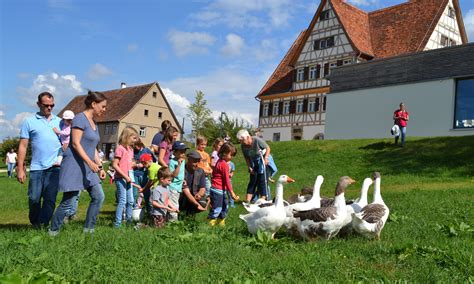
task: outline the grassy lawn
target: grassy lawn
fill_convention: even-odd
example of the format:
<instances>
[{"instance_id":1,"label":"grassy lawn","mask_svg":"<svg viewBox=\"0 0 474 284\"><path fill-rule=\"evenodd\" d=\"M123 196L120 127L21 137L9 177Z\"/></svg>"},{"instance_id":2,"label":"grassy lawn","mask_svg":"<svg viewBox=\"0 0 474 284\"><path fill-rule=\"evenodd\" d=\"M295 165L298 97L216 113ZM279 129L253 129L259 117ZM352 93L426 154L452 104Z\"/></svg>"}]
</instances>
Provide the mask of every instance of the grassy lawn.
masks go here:
<instances>
[{"instance_id":1,"label":"grassy lawn","mask_svg":"<svg viewBox=\"0 0 474 284\"><path fill-rule=\"evenodd\" d=\"M357 184L349 186L345 198L353 198L358 195L363 179L376 169L382 173L382 195L392 214L382 233L380 242L357 236L310 243L294 240L282 232L277 234L277 240L270 240L263 236L255 237L248 234L245 224L237 216L244 211L241 205L230 211L226 228L209 228L202 213L194 220L184 220L160 230L124 228L118 231L112 228L115 209L114 202L114 186L105 183L106 199L93 237L84 237L81 229L89 199L88 194L81 194L78 220L64 227L59 236L50 239L45 231L33 231L28 225L27 187L7 178L5 172L0 175L0 272L4 277L0 282L30 280L133 282L248 282L310 282L347 281L474 282L474 146L474 137L410 139L404 149L392 146L390 140L310 141L282 142L270 144L279 170L278 174L287 174L298 182L285 186L285 197L297 192L302 186L312 186L316 176L321 173L325 178L321 195L332 196L338 177L348 175L357 180ZM235 159L237 170L233 183L238 194L242 197L248 180L244 161L240 152ZM371 201L372 188L368 193Z\"/></svg>"}]
</instances>

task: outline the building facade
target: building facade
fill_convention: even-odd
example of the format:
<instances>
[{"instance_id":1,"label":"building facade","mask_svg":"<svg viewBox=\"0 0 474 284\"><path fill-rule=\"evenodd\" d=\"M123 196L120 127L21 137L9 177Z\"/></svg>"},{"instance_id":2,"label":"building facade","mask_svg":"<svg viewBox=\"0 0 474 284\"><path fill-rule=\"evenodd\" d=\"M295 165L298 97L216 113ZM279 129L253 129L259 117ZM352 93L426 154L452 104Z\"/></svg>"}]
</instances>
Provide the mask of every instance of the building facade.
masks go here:
<instances>
[{"instance_id":1,"label":"building facade","mask_svg":"<svg viewBox=\"0 0 474 284\"><path fill-rule=\"evenodd\" d=\"M427 50L468 43L459 5L457 0L414 0L391 7L367 13L341 0L322 0L308 28L299 35L256 98L260 101L259 128L265 140L277 141L324 138L326 130L326 116L332 109L328 103L326 95L331 92L331 70L337 67L364 62L379 58L385 58L407 53Z\"/></svg>"},{"instance_id":2,"label":"building facade","mask_svg":"<svg viewBox=\"0 0 474 284\"><path fill-rule=\"evenodd\" d=\"M155 82L143 85L127 87L122 83L122 88L113 90L103 91L107 99L107 109L104 115L97 119L101 140L98 146L107 154L116 147L120 133L127 126L133 126L139 133L140 138L146 146L150 146L153 136L160 131L160 125L165 120L171 121L173 126L177 127L181 133L183 132L181 126L175 116L158 83ZM73 98L63 109L59 114L60 115L66 110L71 110L75 113L81 112L84 108L84 103L85 95Z\"/></svg>"},{"instance_id":3,"label":"building facade","mask_svg":"<svg viewBox=\"0 0 474 284\"><path fill-rule=\"evenodd\" d=\"M326 139L385 138L391 137L390 129L393 125L393 113L403 101L410 115L407 128L407 136L453 136L474 135L474 63L474 44L470 44L440 49L389 58L334 69L331 82L332 86L331 92L328 96L328 103L333 107L333 111L329 112L326 121Z\"/></svg>"}]
</instances>

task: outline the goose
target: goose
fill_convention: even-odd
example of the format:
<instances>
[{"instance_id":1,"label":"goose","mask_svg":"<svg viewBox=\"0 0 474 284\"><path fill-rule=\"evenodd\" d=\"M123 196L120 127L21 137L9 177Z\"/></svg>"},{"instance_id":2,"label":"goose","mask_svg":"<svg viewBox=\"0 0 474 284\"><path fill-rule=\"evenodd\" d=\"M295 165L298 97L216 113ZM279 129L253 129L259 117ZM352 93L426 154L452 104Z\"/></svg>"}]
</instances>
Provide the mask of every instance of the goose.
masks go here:
<instances>
[{"instance_id":1,"label":"goose","mask_svg":"<svg viewBox=\"0 0 474 284\"><path fill-rule=\"evenodd\" d=\"M251 234L256 234L258 230L266 231L272 234L272 239L274 235L284 223L286 216L283 201L283 184L291 183L295 181L292 178L286 175L281 175L278 180L276 186L276 201L274 205L261 208L254 212L253 213L243 214L239 216L242 220L246 222L248 230Z\"/></svg>"},{"instance_id":2,"label":"goose","mask_svg":"<svg viewBox=\"0 0 474 284\"><path fill-rule=\"evenodd\" d=\"M318 208L306 211L295 211L293 215L296 220L296 224L299 235L304 239L312 239L318 237L328 240L337 234L342 227L347 214L347 212L344 194L345 189L351 184L355 182L353 179L347 176L342 176L336 186L335 195L335 206Z\"/></svg>"},{"instance_id":3,"label":"goose","mask_svg":"<svg viewBox=\"0 0 474 284\"><path fill-rule=\"evenodd\" d=\"M287 216L288 217L292 217L293 215L293 211L304 211L309 210L320 207L320 190L321 186L324 181L324 180L323 176L319 175L318 175L316 179L314 184L313 193L311 199L305 202L301 202L295 203L290 205L285 208Z\"/></svg>"},{"instance_id":4,"label":"goose","mask_svg":"<svg viewBox=\"0 0 474 284\"><path fill-rule=\"evenodd\" d=\"M384 202L381 195L380 190L381 176L379 172L374 172L373 177L375 181L374 187L373 202L367 205L358 213L352 213L352 226L355 231L360 234L369 238L374 238L378 240L380 239L380 234L384 226L389 215L389 209Z\"/></svg>"},{"instance_id":5,"label":"goose","mask_svg":"<svg viewBox=\"0 0 474 284\"><path fill-rule=\"evenodd\" d=\"M275 199L272 200L258 199L255 203L245 202L242 203L244 207L247 211L249 213L253 213L259 209L262 208L266 207L273 206L275 202ZM284 206L288 206L289 204L287 201L283 200L283 202Z\"/></svg>"},{"instance_id":6,"label":"goose","mask_svg":"<svg viewBox=\"0 0 474 284\"><path fill-rule=\"evenodd\" d=\"M289 196L287 200L289 204L293 204L299 202L305 202L309 200L312 197L313 193L313 188L307 187L306 186L301 189L300 193L296 193L290 196Z\"/></svg>"},{"instance_id":7,"label":"goose","mask_svg":"<svg viewBox=\"0 0 474 284\"><path fill-rule=\"evenodd\" d=\"M365 179L364 179L359 198L358 198L351 204L347 205L347 201L346 203L347 215L345 221L344 219L344 224L339 233L339 235L347 235L351 233L352 231L352 213L359 213L362 209L364 207L368 204L367 197L367 193L369 189L373 182L372 178L367 178Z\"/></svg>"}]
</instances>

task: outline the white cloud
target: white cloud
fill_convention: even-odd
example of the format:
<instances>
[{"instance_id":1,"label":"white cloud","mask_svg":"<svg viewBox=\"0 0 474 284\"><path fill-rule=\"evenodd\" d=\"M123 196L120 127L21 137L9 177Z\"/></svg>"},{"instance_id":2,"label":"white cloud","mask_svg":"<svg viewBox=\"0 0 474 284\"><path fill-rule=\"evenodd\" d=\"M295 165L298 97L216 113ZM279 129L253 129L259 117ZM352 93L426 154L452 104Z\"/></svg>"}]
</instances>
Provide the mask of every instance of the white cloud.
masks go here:
<instances>
[{"instance_id":1,"label":"white cloud","mask_svg":"<svg viewBox=\"0 0 474 284\"><path fill-rule=\"evenodd\" d=\"M176 117L179 123L182 124L183 118L187 118L188 109L189 104L190 106L190 101L185 97L180 95L172 90L168 88L162 88L162 90ZM190 128L185 125L185 132L189 132L188 128Z\"/></svg>"},{"instance_id":2,"label":"white cloud","mask_svg":"<svg viewBox=\"0 0 474 284\"><path fill-rule=\"evenodd\" d=\"M113 74L113 73L110 69L103 65L99 63L96 63L89 69L87 73L87 77L92 80L98 80Z\"/></svg>"},{"instance_id":3,"label":"white cloud","mask_svg":"<svg viewBox=\"0 0 474 284\"><path fill-rule=\"evenodd\" d=\"M130 43L132 44L128 44L127 47L127 51L130 52L136 52L139 48L138 44L134 43Z\"/></svg>"},{"instance_id":4,"label":"white cloud","mask_svg":"<svg viewBox=\"0 0 474 284\"><path fill-rule=\"evenodd\" d=\"M186 77L178 78L168 82L162 82L161 86L165 86L184 97L189 101L193 103L196 89L204 92L205 98L208 102L208 106L214 113L226 112L229 116L241 118L246 121L250 121L252 125L257 125L258 113L258 103L254 98L265 82L267 78L267 73L258 76L254 76L250 74L244 74L231 68L223 68L209 73L194 77Z\"/></svg>"},{"instance_id":5,"label":"white cloud","mask_svg":"<svg viewBox=\"0 0 474 284\"><path fill-rule=\"evenodd\" d=\"M235 34L231 33L226 36L226 44L221 49L221 53L225 55L226 56L236 56L241 55L243 49L245 44L244 39L239 36Z\"/></svg>"},{"instance_id":6,"label":"white cloud","mask_svg":"<svg viewBox=\"0 0 474 284\"><path fill-rule=\"evenodd\" d=\"M31 86L27 88L21 87L17 88L17 91L22 95L21 100L31 107L36 107L37 97L41 92L48 91L55 97L55 105L56 103L55 111L59 111L63 107L75 96L83 94L83 90L81 86L81 82L76 79L76 76L71 74L67 75L62 75L52 72L53 73L42 74L38 75L33 81Z\"/></svg>"},{"instance_id":7,"label":"white cloud","mask_svg":"<svg viewBox=\"0 0 474 284\"><path fill-rule=\"evenodd\" d=\"M246 1L224 0L218 0L213 2L200 11L191 15L191 18L196 21L197 26L206 26L206 27L224 24L232 28L264 28L268 30L272 28L278 28L284 26L288 26L290 20L295 12L295 9L300 5L290 0L262 0Z\"/></svg>"},{"instance_id":8,"label":"white cloud","mask_svg":"<svg viewBox=\"0 0 474 284\"><path fill-rule=\"evenodd\" d=\"M464 20L464 22L469 42L473 42L474 40L474 9L470 9L466 14L463 20Z\"/></svg>"},{"instance_id":9,"label":"white cloud","mask_svg":"<svg viewBox=\"0 0 474 284\"><path fill-rule=\"evenodd\" d=\"M7 137L14 137L19 136L20 129L21 125L26 118L30 117L35 114L34 113L26 112L19 113L15 115L15 117L11 120L7 119L5 114L4 112L0 110L0 139L2 140Z\"/></svg>"},{"instance_id":10,"label":"white cloud","mask_svg":"<svg viewBox=\"0 0 474 284\"><path fill-rule=\"evenodd\" d=\"M215 41L214 37L208 33L202 32L186 32L174 30L168 33L168 38L172 45L174 51L178 57L183 57L189 54L207 54L209 51L208 47L213 45Z\"/></svg>"},{"instance_id":11,"label":"white cloud","mask_svg":"<svg viewBox=\"0 0 474 284\"><path fill-rule=\"evenodd\" d=\"M278 52L278 46L275 42L274 40L266 39L265 39L261 41L260 46L256 47L253 52L257 61L267 61L273 59L277 56Z\"/></svg>"}]
</instances>

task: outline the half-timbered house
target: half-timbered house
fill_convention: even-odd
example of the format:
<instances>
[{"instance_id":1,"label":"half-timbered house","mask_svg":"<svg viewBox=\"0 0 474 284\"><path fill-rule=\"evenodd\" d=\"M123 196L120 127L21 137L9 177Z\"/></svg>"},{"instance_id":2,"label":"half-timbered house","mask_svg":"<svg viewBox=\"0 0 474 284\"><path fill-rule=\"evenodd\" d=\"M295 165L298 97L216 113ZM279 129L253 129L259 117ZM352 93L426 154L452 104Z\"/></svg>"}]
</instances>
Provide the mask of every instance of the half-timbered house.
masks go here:
<instances>
[{"instance_id":1,"label":"half-timbered house","mask_svg":"<svg viewBox=\"0 0 474 284\"><path fill-rule=\"evenodd\" d=\"M322 0L307 29L301 32L271 76L255 98L260 101L259 126L262 135L265 140L279 141L324 138L326 113L331 111L331 106L327 105L326 94L330 92L330 79L331 69L340 66L368 61L374 59L391 57L403 54L468 43L458 0L411 0L405 3L368 13L361 10L342 0Z\"/></svg>"}]
</instances>

